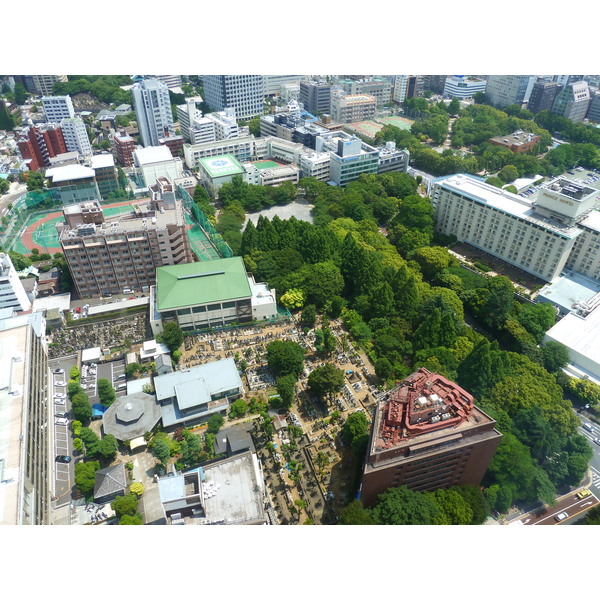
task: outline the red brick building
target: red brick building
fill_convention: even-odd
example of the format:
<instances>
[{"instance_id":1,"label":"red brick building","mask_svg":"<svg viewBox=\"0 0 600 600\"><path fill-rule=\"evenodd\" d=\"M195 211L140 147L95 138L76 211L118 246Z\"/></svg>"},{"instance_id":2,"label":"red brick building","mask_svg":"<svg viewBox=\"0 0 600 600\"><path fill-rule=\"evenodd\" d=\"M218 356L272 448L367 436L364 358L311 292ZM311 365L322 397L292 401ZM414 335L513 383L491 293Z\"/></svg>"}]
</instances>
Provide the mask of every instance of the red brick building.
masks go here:
<instances>
[{"instance_id":1,"label":"red brick building","mask_svg":"<svg viewBox=\"0 0 600 600\"><path fill-rule=\"evenodd\" d=\"M496 422L476 407L470 394L444 377L421 368L401 382L378 406L375 413L362 480L360 498L366 506L372 505L379 495L389 488L404 485L419 492L468 484L479 485L501 440L501 435L494 427Z\"/></svg>"},{"instance_id":2,"label":"red brick building","mask_svg":"<svg viewBox=\"0 0 600 600\"><path fill-rule=\"evenodd\" d=\"M17 143L20 153L24 160L30 160L28 167L30 171L36 171L41 168L51 166L49 159L67 152L66 144L60 127L53 127L51 126L43 129L36 127L31 127L28 132L27 139L21 140Z\"/></svg>"},{"instance_id":3,"label":"red brick building","mask_svg":"<svg viewBox=\"0 0 600 600\"><path fill-rule=\"evenodd\" d=\"M134 163L133 153L136 147L136 143L132 137L123 130L121 130L115 134L113 140L113 149L115 153L117 161L120 164L127 167L132 167Z\"/></svg>"},{"instance_id":4,"label":"red brick building","mask_svg":"<svg viewBox=\"0 0 600 600\"><path fill-rule=\"evenodd\" d=\"M184 138L181 136L170 136L159 139L159 144L166 146L170 149L172 156L175 158L181 157L183 154L183 150Z\"/></svg>"},{"instance_id":5,"label":"red brick building","mask_svg":"<svg viewBox=\"0 0 600 600\"><path fill-rule=\"evenodd\" d=\"M542 138L538 135L521 131L517 131L513 133L505 136L499 136L491 138L488 140L490 144L505 147L512 151L513 153L518 154L526 152L533 151L536 145Z\"/></svg>"}]
</instances>

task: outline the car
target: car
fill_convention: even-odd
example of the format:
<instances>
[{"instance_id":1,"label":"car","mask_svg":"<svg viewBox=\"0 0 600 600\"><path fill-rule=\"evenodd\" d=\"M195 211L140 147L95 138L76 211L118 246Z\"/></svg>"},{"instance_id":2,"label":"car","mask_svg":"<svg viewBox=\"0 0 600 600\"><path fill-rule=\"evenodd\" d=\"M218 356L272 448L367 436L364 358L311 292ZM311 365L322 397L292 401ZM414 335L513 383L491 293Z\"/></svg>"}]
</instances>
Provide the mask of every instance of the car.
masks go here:
<instances>
[{"instance_id":1,"label":"car","mask_svg":"<svg viewBox=\"0 0 600 600\"><path fill-rule=\"evenodd\" d=\"M70 463L72 459L72 457L67 455L57 455L55 459L56 462L63 463Z\"/></svg>"},{"instance_id":2,"label":"car","mask_svg":"<svg viewBox=\"0 0 600 600\"><path fill-rule=\"evenodd\" d=\"M119 374L116 378L115 376L115 381L117 380L121 380L126 378L126 374L125 373L121 373L123 374Z\"/></svg>"},{"instance_id":3,"label":"car","mask_svg":"<svg viewBox=\"0 0 600 600\"><path fill-rule=\"evenodd\" d=\"M568 516L569 516L567 512L562 512L555 516L555 520L558 522L562 521L568 518Z\"/></svg>"},{"instance_id":4,"label":"car","mask_svg":"<svg viewBox=\"0 0 600 600\"><path fill-rule=\"evenodd\" d=\"M64 369L60 368L58 368L52 371L54 372L52 373L57 374L64 374Z\"/></svg>"},{"instance_id":5,"label":"car","mask_svg":"<svg viewBox=\"0 0 600 600\"><path fill-rule=\"evenodd\" d=\"M55 412L55 417L58 418L66 418L67 416L67 412L63 412L65 411L61 412Z\"/></svg>"},{"instance_id":6,"label":"car","mask_svg":"<svg viewBox=\"0 0 600 600\"><path fill-rule=\"evenodd\" d=\"M58 392L59 393L55 393L54 396L55 399L65 399L67 396L67 394Z\"/></svg>"},{"instance_id":7,"label":"car","mask_svg":"<svg viewBox=\"0 0 600 600\"><path fill-rule=\"evenodd\" d=\"M598 445L600 445L600 438L596 438L592 441Z\"/></svg>"},{"instance_id":8,"label":"car","mask_svg":"<svg viewBox=\"0 0 600 600\"><path fill-rule=\"evenodd\" d=\"M58 425L62 425L67 426L68 424L68 419L63 417L56 417L55 420L55 424Z\"/></svg>"},{"instance_id":9,"label":"car","mask_svg":"<svg viewBox=\"0 0 600 600\"><path fill-rule=\"evenodd\" d=\"M584 489L577 493L577 497L581 499L591 495L591 493L589 489Z\"/></svg>"},{"instance_id":10,"label":"car","mask_svg":"<svg viewBox=\"0 0 600 600\"><path fill-rule=\"evenodd\" d=\"M66 402L66 399L64 398L55 398L54 401L55 405L61 406L65 406Z\"/></svg>"},{"instance_id":11,"label":"car","mask_svg":"<svg viewBox=\"0 0 600 600\"><path fill-rule=\"evenodd\" d=\"M586 422L584 424L583 422L583 427L587 430L591 432L593 432L593 428L591 424Z\"/></svg>"},{"instance_id":12,"label":"car","mask_svg":"<svg viewBox=\"0 0 600 600\"><path fill-rule=\"evenodd\" d=\"M57 381L53 383L55 384L54 385L58 387L66 387L67 385L66 381Z\"/></svg>"}]
</instances>

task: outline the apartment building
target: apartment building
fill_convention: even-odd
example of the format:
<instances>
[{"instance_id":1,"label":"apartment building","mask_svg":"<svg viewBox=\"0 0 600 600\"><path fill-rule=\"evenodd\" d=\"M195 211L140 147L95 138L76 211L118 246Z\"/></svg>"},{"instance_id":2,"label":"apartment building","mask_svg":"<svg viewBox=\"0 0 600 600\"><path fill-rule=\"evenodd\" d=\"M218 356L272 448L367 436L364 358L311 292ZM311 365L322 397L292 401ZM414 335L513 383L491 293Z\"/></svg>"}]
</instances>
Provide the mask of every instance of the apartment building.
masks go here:
<instances>
[{"instance_id":1,"label":"apartment building","mask_svg":"<svg viewBox=\"0 0 600 600\"><path fill-rule=\"evenodd\" d=\"M54 455L51 433L53 429L51 409L48 397L48 363L45 337L46 324L42 312L0 319L0 432L0 482L0 525L49 525L52 490Z\"/></svg>"},{"instance_id":2,"label":"apartment building","mask_svg":"<svg viewBox=\"0 0 600 600\"><path fill-rule=\"evenodd\" d=\"M119 185L117 171L115 165L113 156L110 154L99 154L91 157L90 167L94 170L94 177L101 197L106 198L110 193L119 190Z\"/></svg>"},{"instance_id":3,"label":"apartment building","mask_svg":"<svg viewBox=\"0 0 600 600\"><path fill-rule=\"evenodd\" d=\"M237 119L247 119L262 114L265 89L264 75L205 75L203 79L205 96L205 102L215 111L223 111L227 108L234 108Z\"/></svg>"},{"instance_id":4,"label":"apartment building","mask_svg":"<svg viewBox=\"0 0 600 600\"><path fill-rule=\"evenodd\" d=\"M474 405L474 399L468 392L446 378L421 368L403 381L378 404L374 416L360 490L360 498L366 506L372 505L380 494L390 488L404 485L416 491L429 491L448 488L457 485L479 485L500 443L502 435L495 429L495 421Z\"/></svg>"},{"instance_id":5,"label":"apartment building","mask_svg":"<svg viewBox=\"0 0 600 600\"><path fill-rule=\"evenodd\" d=\"M26 139L20 139L17 144L20 153L23 159L27 164L29 171L36 171L42 168L51 166L50 159L67 152L67 148L61 128L54 124L49 124L38 127L30 127L27 133Z\"/></svg>"},{"instance_id":6,"label":"apartment building","mask_svg":"<svg viewBox=\"0 0 600 600\"><path fill-rule=\"evenodd\" d=\"M47 122L52 122L59 123L64 119L69 119L74 117L75 113L71 98L68 96L43 96L41 100L43 109Z\"/></svg>"},{"instance_id":7,"label":"apartment building","mask_svg":"<svg viewBox=\"0 0 600 600\"><path fill-rule=\"evenodd\" d=\"M134 166L134 158L133 154L136 148L136 144L133 138L123 129L121 129L114 134L112 141L112 148L118 163L123 166L130 167Z\"/></svg>"},{"instance_id":8,"label":"apartment building","mask_svg":"<svg viewBox=\"0 0 600 600\"><path fill-rule=\"evenodd\" d=\"M52 96L54 84L57 82L67 83L68 79L67 75L32 75L32 82L35 93L42 96Z\"/></svg>"},{"instance_id":9,"label":"apartment building","mask_svg":"<svg viewBox=\"0 0 600 600\"><path fill-rule=\"evenodd\" d=\"M377 100L374 96L370 96L365 94L355 95L345 95L342 93L334 93L331 102L331 116L333 120L342 123L349 123L370 120L375 116L377 107Z\"/></svg>"},{"instance_id":10,"label":"apartment building","mask_svg":"<svg viewBox=\"0 0 600 600\"><path fill-rule=\"evenodd\" d=\"M76 152L83 157L88 157L92 155L92 148L87 131L86 126L82 119L77 118L65 118L60 122L63 135L68 152Z\"/></svg>"},{"instance_id":11,"label":"apartment building","mask_svg":"<svg viewBox=\"0 0 600 600\"><path fill-rule=\"evenodd\" d=\"M159 139L169 135L175 135L173 120L168 87L163 83L155 79L145 79L133 85L131 91L136 115L136 119L143 147L159 145Z\"/></svg>"},{"instance_id":12,"label":"apartment building","mask_svg":"<svg viewBox=\"0 0 600 600\"><path fill-rule=\"evenodd\" d=\"M182 203L174 198L173 185L165 178L159 178L156 185L151 188L152 198L148 203L136 205L134 213L106 219L98 204L65 207L63 211L67 224L60 233L60 243L71 273L77 294L82 298L95 297L137 291L147 291L155 283L156 269L162 266L193 262L194 258L187 235L187 228ZM83 210L93 222L81 222Z\"/></svg>"}]
</instances>

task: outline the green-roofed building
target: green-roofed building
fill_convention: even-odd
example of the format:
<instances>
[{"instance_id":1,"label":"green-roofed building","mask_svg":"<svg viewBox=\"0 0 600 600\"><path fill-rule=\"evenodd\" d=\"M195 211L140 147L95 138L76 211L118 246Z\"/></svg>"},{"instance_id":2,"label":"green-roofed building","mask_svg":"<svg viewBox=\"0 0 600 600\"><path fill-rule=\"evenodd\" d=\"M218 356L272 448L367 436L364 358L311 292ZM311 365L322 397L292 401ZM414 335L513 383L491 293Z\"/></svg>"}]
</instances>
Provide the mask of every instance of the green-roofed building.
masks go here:
<instances>
[{"instance_id":1,"label":"green-roofed building","mask_svg":"<svg viewBox=\"0 0 600 600\"><path fill-rule=\"evenodd\" d=\"M255 283L252 275L248 275L241 257L229 258L161 267L156 270L156 285L151 288L150 306L151 314L150 322L155 335L162 331L163 324L170 321L178 322L182 330L190 332L225 326L235 323L246 323L255 320L275 319L277 315L275 291L269 289L265 283Z\"/></svg>"},{"instance_id":2,"label":"green-roofed building","mask_svg":"<svg viewBox=\"0 0 600 600\"><path fill-rule=\"evenodd\" d=\"M239 175L244 176L245 170L234 156L230 154L203 158L198 160L199 172L202 180L213 194L225 183L231 182L234 176Z\"/></svg>"}]
</instances>

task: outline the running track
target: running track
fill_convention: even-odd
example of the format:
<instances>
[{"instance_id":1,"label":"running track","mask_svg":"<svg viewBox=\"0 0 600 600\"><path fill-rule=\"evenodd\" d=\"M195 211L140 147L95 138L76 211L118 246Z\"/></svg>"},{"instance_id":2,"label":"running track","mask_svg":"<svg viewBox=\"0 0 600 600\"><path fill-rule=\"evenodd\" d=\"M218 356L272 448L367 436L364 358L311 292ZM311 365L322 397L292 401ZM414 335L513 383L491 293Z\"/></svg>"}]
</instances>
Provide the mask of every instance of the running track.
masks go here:
<instances>
[{"instance_id":1,"label":"running track","mask_svg":"<svg viewBox=\"0 0 600 600\"><path fill-rule=\"evenodd\" d=\"M33 233L44 223L61 216L62 212L55 212L49 214L35 222L26 229L22 236L21 242L27 249L32 250L36 248L41 252L46 252L46 248L38 245L33 240ZM116 203L112 203L108 205L103 205L103 208L108 208L125 206L133 204L140 203L140 199L136 200L132 200ZM61 251L60 245L59 247L48 247L47 252L51 254Z\"/></svg>"}]
</instances>

